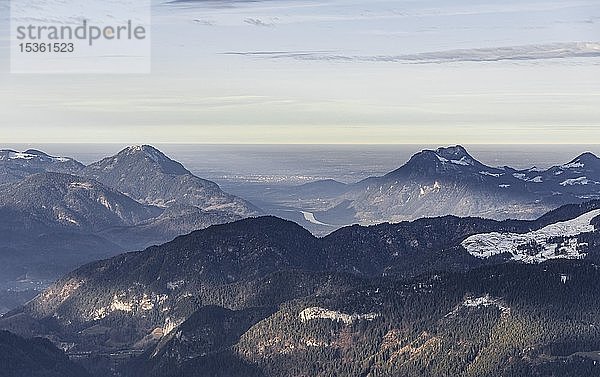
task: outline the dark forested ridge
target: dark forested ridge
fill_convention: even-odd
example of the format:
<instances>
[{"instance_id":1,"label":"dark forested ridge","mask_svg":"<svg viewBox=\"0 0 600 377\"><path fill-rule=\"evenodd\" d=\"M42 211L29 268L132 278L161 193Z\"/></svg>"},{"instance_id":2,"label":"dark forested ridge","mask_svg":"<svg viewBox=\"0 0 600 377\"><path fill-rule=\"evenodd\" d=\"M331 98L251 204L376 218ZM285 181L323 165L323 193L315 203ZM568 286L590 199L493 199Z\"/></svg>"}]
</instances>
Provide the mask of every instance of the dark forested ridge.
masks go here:
<instances>
[{"instance_id":1,"label":"dark forested ridge","mask_svg":"<svg viewBox=\"0 0 600 377\"><path fill-rule=\"evenodd\" d=\"M26 337L47 336L96 376L268 376L568 376L597 374L596 359L600 360L600 314L600 270L596 264L600 239L595 228L600 201L562 207L534 221L498 221L450 216L366 227L358 226L343 228L326 237L317 238L295 223L272 217L251 218L198 231L144 251L124 254L107 260L91 263L65 276L36 299L0 319L0 327ZM469 253L461 243L469 236L491 233L533 235L535 241L519 245L521 255L533 255L546 248L544 263L517 263L508 253L482 259ZM548 227L564 232L565 237L556 237ZM569 247L575 254L560 251Z\"/></svg>"},{"instance_id":2,"label":"dark forested ridge","mask_svg":"<svg viewBox=\"0 0 600 377\"><path fill-rule=\"evenodd\" d=\"M40 338L30 339L24 339L8 332L4 331L0 331L0 376L7 377L92 377L85 369L71 361L64 353L53 345L49 340Z\"/></svg>"},{"instance_id":3,"label":"dark forested ridge","mask_svg":"<svg viewBox=\"0 0 600 377\"><path fill-rule=\"evenodd\" d=\"M165 343L125 366L126 374L133 376L221 376L229 375L286 376L600 376L600 366L595 363L600 351L599 306L600 268L581 261L554 261L539 265L507 264L485 267L464 273L432 274L405 281L378 279L364 282L342 294L312 295L284 303L273 315L265 308L247 309L242 313L213 308L203 308L178 327ZM226 339L233 334L229 325L235 315L240 318L233 327L241 335L234 341ZM262 320L245 330L255 313L262 314ZM221 331L224 341L214 342L213 331Z\"/></svg>"}]
</instances>

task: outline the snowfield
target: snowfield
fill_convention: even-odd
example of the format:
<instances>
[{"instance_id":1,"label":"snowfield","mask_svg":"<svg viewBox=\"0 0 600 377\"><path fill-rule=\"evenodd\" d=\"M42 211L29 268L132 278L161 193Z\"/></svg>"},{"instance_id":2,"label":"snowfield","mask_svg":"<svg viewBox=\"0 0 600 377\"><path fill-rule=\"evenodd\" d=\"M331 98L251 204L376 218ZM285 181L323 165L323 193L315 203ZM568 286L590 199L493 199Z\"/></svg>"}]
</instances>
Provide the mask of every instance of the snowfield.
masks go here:
<instances>
[{"instance_id":1,"label":"snowfield","mask_svg":"<svg viewBox=\"0 0 600 377\"><path fill-rule=\"evenodd\" d=\"M584 233L592 232L596 229L591 224L592 219L600 215L600 210L594 210L568 221L555 223L535 231L523 234L511 233L500 233L496 232L473 235L464 240L461 244L470 254L478 258L483 259L504 253L510 253L513 260L529 263L540 263L550 259L562 258L569 259L579 259L586 256L580 249L588 244L579 242L577 236ZM554 237L566 237L565 241L560 243L552 242Z\"/></svg>"}]
</instances>

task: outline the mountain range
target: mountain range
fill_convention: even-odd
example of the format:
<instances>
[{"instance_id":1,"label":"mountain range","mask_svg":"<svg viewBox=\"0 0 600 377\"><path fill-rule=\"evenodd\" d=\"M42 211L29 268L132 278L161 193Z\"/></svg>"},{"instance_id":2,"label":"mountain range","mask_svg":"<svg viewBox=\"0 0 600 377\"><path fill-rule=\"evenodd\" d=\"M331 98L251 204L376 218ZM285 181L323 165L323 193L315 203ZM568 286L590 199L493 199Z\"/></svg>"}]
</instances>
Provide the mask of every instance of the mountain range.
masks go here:
<instances>
[{"instance_id":1,"label":"mountain range","mask_svg":"<svg viewBox=\"0 0 600 377\"><path fill-rule=\"evenodd\" d=\"M248 375L252 376L357 375L551 375L558 365L570 365L566 372L595 370L594 352L600 344L596 326L600 324L595 308L600 301L598 276L600 200L564 206L533 221L443 217L365 227L357 225L341 229L324 238L317 238L295 223L272 217L251 218L196 231L160 246L92 263L69 273L28 304L0 318L0 327L25 337L42 336L51 340L93 373L105 376L115 372L98 366L96 355L120 355L106 365L117 365L117 372L127 376L198 376ZM487 242L493 233L498 252ZM582 300L577 306L569 303L573 299ZM571 292L582 292L576 299Z\"/></svg>"},{"instance_id":2,"label":"mountain range","mask_svg":"<svg viewBox=\"0 0 600 377\"><path fill-rule=\"evenodd\" d=\"M586 153L563 165L544 170L486 167L460 146L421 151L392 173L350 184L322 180L287 190L288 198L301 203L327 202L325 210L302 213L313 221L336 230L320 238L294 222L271 216L259 216L262 212L247 201L224 192L216 184L195 175L151 146L134 146L86 167L71 158L53 157L35 150L0 152L0 271L6 283L63 276L22 306L14 286L2 292L13 307L0 320L0 349L7 376L220 376L275 376L559 376L600 375L600 318L597 314L600 293L600 200L596 200L600 167L596 156ZM328 226L338 217L373 225Z\"/></svg>"},{"instance_id":3,"label":"mountain range","mask_svg":"<svg viewBox=\"0 0 600 377\"><path fill-rule=\"evenodd\" d=\"M245 200L223 192L216 183L195 176L179 163L170 159L155 148L144 145L125 148L116 155L86 166L71 158L50 156L37 150L18 152L10 150L0 151L0 284L0 292L4 288L21 292L24 300L30 298L29 287L39 288L39 282L53 280L76 267L91 261L165 242L181 234L210 226L259 214L260 210ZM0 312L6 311L6 303L1 301L4 295L0 293Z\"/></svg>"},{"instance_id":4,"label":"mountain range","mask_svg":"<svg viewBox=\"0 0 600 377\"><path fill-rule=\"evenodd\" d=\"M181 164L149 145L130 146L116 154L86 166L69 157L55 157L34 149L23 152L0 150L0 273L0 313L14 307L15 300L22 302L32 297L31 287L38 289L70 270L88 262L166 242L180 235L211 226L265 213L247 201L225 192L214 182L195 176ZM264 195L261 201L283 200L295 210L276 211L271 213L297 221L317 235L326 235L346 224L359 223L365 225L447 215L476 216L499 220L511 218L533 219L563 204L578 203L599 197L600 159L590 153L585 153L565 164L544 170L534 169L519 170L508 167L490 167L476 160L461 146L420 151L401 167L383 176L368 178L352 185L329 180L309 183L298 187L274 189Z\"/></svg>"},{"instance_id":5,"label":"mountain range","mask_svg":"<svg viewBox=\"0 0 600 377\"><path fill-rule=\"evenodd\" d=\"M461 145L430 150L424 150L412 156L408 162L399 168L383 176L369 178L355 183L345 184L329 180L316 182L276 192L274 197L283 201L290 196L304 205L304 210L312 212L316 220L314 228L326 232L345 224L359 223L368 224L414 220L419 218L449 215L464 216L476 216L500 220L512 218L523 219L534 219L548 211L567 203L578 203L600 197L600 159L591 153L585 153L565 164L544 170L534 168L519 170L509 167L490 167L478 161Z\"/></svg>"}]
</instances>

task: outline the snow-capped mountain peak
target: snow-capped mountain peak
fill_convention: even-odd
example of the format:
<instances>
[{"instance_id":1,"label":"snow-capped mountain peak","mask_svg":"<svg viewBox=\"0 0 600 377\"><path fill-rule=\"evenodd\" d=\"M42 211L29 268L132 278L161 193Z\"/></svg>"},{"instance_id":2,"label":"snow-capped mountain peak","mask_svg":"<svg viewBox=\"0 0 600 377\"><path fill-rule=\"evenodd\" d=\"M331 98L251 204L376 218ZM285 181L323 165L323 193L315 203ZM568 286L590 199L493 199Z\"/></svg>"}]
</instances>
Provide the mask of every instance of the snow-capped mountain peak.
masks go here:
<instances>
[{"instance_id":1,"label":"snow-capped mountain peak","mask_svg":"<svg viewBox=\"0 0 600 377\"><path fill-rule=\"evenodd\" d=\"M73 158L63 157L57 157L49 155L47 153L37 150L33 149L29 149L29 150L22 152L11 150L0 150L0 161L20 161L24 162L28 161L30 162L55 163L59 163L74 162Z\"/></svg>"},{"instance_id":2,"label":"snow-capped mountain peak","mask_svg":"<svg viewBox=\"0 0 600 377\"><path fill-rule=\"evenodd\" d=\"M171 159L157 149L149 145L140 145L125 148L117 154L87 166L84 172L84 176L91 178L128 195L141 203L162 207L168 207L176 203L189 205L206 210L216 210L243 215L256 213L256 209L241 199L223 192L216 183L195 176L180 163Z\"/></svg>"},{"instance_id":3,"label":"snow-capped mountain peak","mask_svg":"<svg viewBox=\"0 0 600 377\"><path fill-rule=\"evenodd\" d=\"M565 169L582 168L589 168L593 167L600 165L600 159L594 154L590 152L587 152L582 154L568 163L561 166L561 168Z\"/></svg>"},{"instance_id":4,"label":"snow-capped mountain peak","mask_svg":"<svg viewBox=\"0 0 600 377\"><path fill-rule=\"evenodd\" d=\"M453 165L456 167L465 167L482 166L482 164L471 156L464 147L457 145L458 146L442 147L435 150L425 150L414 155L411 159L408 164L418 162L422 162L429 163L433 162L437 165L441 165L443 166L448 164Z\"/></svg>"},{"instance_id":5,"label":"snow-capped mountain peak","mask_svg":"<svg viewBox=\"0 0 600 377\"><path fill-rule=\"evenodd\" d=\"M52 156L42 151L36 150L34 149L30 149L26 151L21 154L32 156L35 158L39 158L41 160L48 160L54 162L65 163L63 162L73 161L73 159L72 158L64 157L60 157Z\"/></svg>"},{"instance_id":6,"label":"snow-capped mountain peak","mask_svg":"<svg viewBox=\"0 0 600 377\"><path fill-rule=\"evenodd\" d=\"M462 164L474 165L478 163L467 151L463 146L457 145L458 146L442 147L438 148L435 152L438 156L444 159L451 161L462 161L461 165Z\"/></svg>"},{"instance_id":7,"label":"snow-capped mountain peak","mask_svg":"<svg viewBox=\"0 0 600 377\"><path fill-rule=\"evenodd\" d=\"M442 147L435 150L431 150L427 149L413 155L407 163L398 169L388 174L387 177L407 176L422 177L426 176L451 175L460 175L464 172L473 173L477 173L480 171L489 171L493 174L501 174L495 169L484 165L475 159L461 146L453 146L449 147Z\"/></svg>"},{"instance_id":8,"label":"snow-capped mountain peak","mask_svg":"<svg viewBox=\"0 0 600 377\"><path fill-rule=\"evenodd\" d=\"M83 170L85 166L79 162L69 157L56 157L35 149L30 149L22 152L9 149L0 150L0 185L6 183L15 183L31 175L46 172L55 172L71 174L77 174Z\"/></svg>"},{"instance_id":9,"label":"snow-capped mountain peak","mask_svg":"<svg viewBox=\"0 0 600 377\"><path fill-rule=\"evenodd\" d=\"M159 150L149 145L132 145L134 146L129 146L122 150L119 154L135 155L140 154L146 155L152 157L152 158L160 161L165 160L171 160Z\"/></svg>"},{"instance_id":10,"label":"snow-capped mountain peak","mask_svg":"<svg viewBox=\"0 0 600 377\"><path fill-rule=\"evenodd\" d=\"M137 145L133 146L130 146L120 151L117 155L108 158L95 165L104 169L111 169L111 167L122 166L129 164L133 164L137 166L142 166L147 165L149 169L159 168L163 173L173 175L182 175L191 174L182 164L169 158L163 153L157 149L149 145Z\"/></svg>"},{"instance_id":11,"label":"snow-capped mountain peak","mask_svg":"<svg viewBox=\"0 0 600 377\"><path fill-rule=\"evenodd\" d=\"M127 147L121 151L127 153L131 154L138 153L143 153L152 154L166 158L166 156L159 150L150 145L142 144L144 145L132 145Z\"/></svg>"}]
</instances>

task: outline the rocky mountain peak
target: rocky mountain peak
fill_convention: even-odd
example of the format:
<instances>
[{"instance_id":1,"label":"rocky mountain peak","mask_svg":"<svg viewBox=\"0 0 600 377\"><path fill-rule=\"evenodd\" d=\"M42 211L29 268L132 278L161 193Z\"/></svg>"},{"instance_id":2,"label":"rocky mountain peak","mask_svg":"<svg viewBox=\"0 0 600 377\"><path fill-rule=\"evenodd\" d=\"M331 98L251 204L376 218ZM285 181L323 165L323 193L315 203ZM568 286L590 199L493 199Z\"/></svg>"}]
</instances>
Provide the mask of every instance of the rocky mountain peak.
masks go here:
<instances>
[{"instance_id":1,"label":"rocky mountain peak","mask_svg":"<svg viewBox=\"0 0 600 377\"><path fill-rule=\"evenodd\" d=\"M129 146L122 150L122 152L125 152L131 154L139 153L152 154L158 155L163 157L166 158L166 157L161 151L154 147L153 146L144 144L145 145L133 145Z\"/></svg>"},{"instance_id":2,"label":"rocky mountain peak","mask_svg":"<svg viewBox=\"0 0 600 377\"><path fill-rule=\"evenodd\" d=\"M467 161L472 163L477 162L467 151L464 147L460 145L455 145L457 146L441 147L435 151L437 155L449 160L460 160Z\"/></svg>"},{"instance_id":3,"label":"rocky mountain peak","mask_svg":"<svg viewBox=\"0 0 600 377\"><path fill-rule=\"evenodd\" d=\"M479 169L485 166L471 156L463 146L453 146L449 147L441 147L435 150L429 150L427 149L413 155L409 161L403 166L386 176L407 175L411 175L416 174L420 176L429 175L445 174L474 168Z\"/></svg>"},{"instance_id":4,"label":"rocky mountain peak","mask_svg":"<svg viewBox=\"0 0 600 377\"><path fill-rule=\"evenodd\" d=\"M191 174L183 165L167 157L164 153L152 146L148 145L137 145L133 146L130 146L122 150L115 156L105 159L106 165L113 168L122 167L132 164L139 166L144 166L150 169L159 168L164 174L177 175L182 175ZM102 166L103 170L107 166Z\"/></svg>"},{"instance_id":5,"label":"rocky mountain peak","mask_svg":"<svg viewBox=\"0 0 600 377\"><path fill-rule=\"evenodd\" d=\"M458 166L471 166L482 165L470 155L464 147L460 146L452 146L450 147L441 147L435 150L425 150L414 155L411 159L408 164L419 162L429 164L434 163L435 165L440 166L448 164Z\"/></svg>"},{"instance_id":6,"label":"rocky mountain peak","mask_svg":"<svg viewBox=\"0 0 600 377\"><path fill-rule=\"evenodd\" d=\"M125 194L141 203L165 208L177 203L197 207L206 211L220 211L244 216L257 213L256 209L250 204L241 199L223 192L216 183L195 176L180 163L171 159L157 149L149 145L130 146L122 150L118 154L87 166L83 175L100 182Z\"/></svg>"},{"instance_id":7,"label":"rocky mountain peak","mask_svg":"<svg viewBox=\"0 0 600 377\"><path fill-rule=\"evenodd\" d=\"M574 159L564 166L568 168L571 167L581 167L579 168L588 167L592 167L588 165L596 165L600 164L600 158L594 154L590 152L585 152Z\"/></svg>"}]
</instances>

